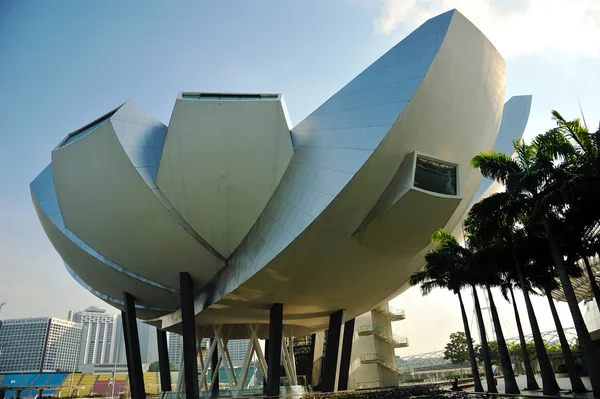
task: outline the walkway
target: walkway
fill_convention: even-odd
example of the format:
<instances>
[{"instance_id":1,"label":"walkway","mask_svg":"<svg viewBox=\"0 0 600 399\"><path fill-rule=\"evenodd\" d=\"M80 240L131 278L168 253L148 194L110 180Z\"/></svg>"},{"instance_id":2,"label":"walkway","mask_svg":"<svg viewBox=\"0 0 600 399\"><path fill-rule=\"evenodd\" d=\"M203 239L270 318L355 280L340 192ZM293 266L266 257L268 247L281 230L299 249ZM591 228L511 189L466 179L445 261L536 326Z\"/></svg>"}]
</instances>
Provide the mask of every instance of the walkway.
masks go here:
<instances>
[{"instance_id":1,"label":"walkway","mask_svg":"<svg viewBox=\"0 0 600 399\"><path fill-rule=\"evenodd\" d=\"M577 394L570 392L571 386L569 378L557 378L558 385L562 389L560 393L560 397L583 398L593 398L593 395L591 391L591 385L588 377L582 377L582 380L586 388L590 390L589 392L581 394ZM526 391L522 390L526 385L526 376L516 376L517 383L521 391L522 396L544 396L542 389L533 391L528 390ZM505 390L504 379L500 378L498 381L497 389L500 394L503 394ZM536 376L536 379L540 388L542 385L541 376ZM486 389L485 377L481 379L484 386L484 389Z\"/></svg>"}]
</instances>

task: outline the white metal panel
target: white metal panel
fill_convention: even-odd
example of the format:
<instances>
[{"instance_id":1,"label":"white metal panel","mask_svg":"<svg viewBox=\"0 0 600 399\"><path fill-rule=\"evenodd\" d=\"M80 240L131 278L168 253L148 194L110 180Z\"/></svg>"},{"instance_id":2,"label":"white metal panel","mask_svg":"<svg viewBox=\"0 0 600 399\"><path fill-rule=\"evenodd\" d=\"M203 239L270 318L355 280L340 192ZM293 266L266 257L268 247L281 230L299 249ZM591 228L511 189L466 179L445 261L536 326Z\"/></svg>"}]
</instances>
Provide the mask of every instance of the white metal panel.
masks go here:
<instances>
[{"instance_id":1,"label":"white metal panel","mask_svg":"<svg viewBox=\"0 0 600 399\"><path fill-rule=\"evenodd\" d=\"M161 127L157 124L134 122L130 120L117 120L106 123L88 135L64 147L56 149L52 154L53 172L58 200L66 227L103 256L135 273L172 288L179 287L179 271L188 271L194 279L198 288L209 281L223 264L188 232L168 211L135 168L150 166L158 159L158 147L126 146L136 150L150 150L145 154L131 158L132 151L124 150L121 140L144 137L143 130L154 135ZM122 118L133 115L142 120L142 112L133 112L136 108L130 107L128 112L117 112L116 116ZM73 262L68 262L71 267L77 267ZM120 130L116 133L114 126Z\"/></svg>"},{"instance_id":2,"label":"white metal panel","mask_svg":"<svg viewBox=\"0 0 600 399\"><path fill-rule=\"evenodd\" d=\"M297 151L288 168L297 166L296 157L302 157L302 165L322 169L313 176L336 173L331 179L340 191L316 189L320 183L305 181L301 184L291 180L307 176L305 171L287 173L266 209L276 222L266 225L297 234L292 242L274 257L259 258L262 248L269 248L265 241L268 231L263 230L248 236L213 282L214 289L202 291L196 300L196 312L201 312L209 303L227 304L226 308L219 308L220 320L266 317L258 310L272 303L284 303L286 324L304 326L313 331L325 328L328 314L337 309L346 309L350 318L363 313L393 294L422 263L428 239L394 253L387 250L394 240L386 241L387 248L369 248L351 237L389 184L407 154L414 150L459 164L462 199L450 201L448 213L436 219L448 221L444 227L451 229L458 223L481 181L481 175L469 166L472 156L493 144L499 128L504 94L504 62L491 43L469 21L455 10L426 22L421 28L426 31L420 44L430 47L420 51L417 45L399 45L366 70L398 66L399 71L410 57L433 60L409 102L400 108L392 106L398 103L379 105L368 111L352 108L360 102L348 103L348 110L321 114L317 111L292 130ZM369 130L360 128L389 124L390 128L377 145L368 137L368 146L376 149L361 162L349 152L344 152L343 137L339 143L322 139L317 147L313 139L336 129L355 132L354 143ZM385 223L388 236L411 236L411 228L403 223ZM421 214L418 207L411 209L411 220L430 217L437 201L423 202ZM294 218L304 227L289 226L289 216L293 211L308 218ZM167 326L177 321L176 313L161 320ZM210 323L212 312L207 311L198 321ZM395 56L394 52L404 50L407 56ZM311 138L298 137L311 130ZM434 58L429 51L439 45ZM350 175L346 183L340 170ZM333 153L334 165L327 159ZM354 80L363 80L361 74Z\"/></svg>"},{"instance_id":3,"label":"white metal panel","mask_svg":"<svg viewBox=\"0 0 600 399\"><path fill-rule=\"evenodd\" d=\"M289 130L281 101L201 101L179 98L174 108L158 174L157 185L187 222L213 247L225 258L231 254L247 234L260 215L283 176L293 152Z\"/></svg>"},{"instance_id":4,"label":"white metal panel","mask_svg":"<svg viewBox=\"0 0 600 399\"><path fill-rule=\"evenodd\" d=\"M406 105L428 70L433 58L428 58L430 64L424 64L420 58L432 52L436 53L441 43L437 34L444 35L451 21L452 13L446 13L428 21L360 74L292 130L293 139L296 150L284 177L264 211L277 222L270 225L277 229L283 228L295 237L299 236L344 188L381 142ZM264 236L268 234L256 232L248 235L229 261L228 272L218 277L224 287L218 292L224 296L234 286L230 281L243 282L267 264L263 260L271 260L272 256L258 259L250 254L261 252L253 248L269 247ZM368 98L377 104L373 107L354 92L368 91ZM387 82L394 82L397 92L389 88ZM385 67L384 80L378 79ZM377 100L379 93L386 101L381 102Z\"/></svg>"},{"instance_id":5,"label":"white metal panel","mask_svg":"<svg viewBox=\"0 0 600 399\"><path fill-rule=\"evenodd\" d=\"M124 291L130 292L136 299L137 303L144 306L171 309L176 308L180 298L177 293L160 288L139 280L108 266L103 262L86 251L76 242L57 227L40 207L34 195L32 195L35 208L43 228L54 247L64 260L83 282L101 293L111 297L121 299ZM112 305L119 306L113 302Z\"/></svg>"},{"instance_id":6,"label":"white metal panel","mask_svg":"<svg viewBox=\"0 0 600 399\"><path fill-rule=\"evenodd\" d=\"M531 95L512 96L504 105L502 120L493 150L512 156L514 147L513 142L518 139L522 138L527 124L530 112L532 99ZM473 203L479 200L492 184L493 180L484 177L473 200Z\"/></svg>"}]
</instances>

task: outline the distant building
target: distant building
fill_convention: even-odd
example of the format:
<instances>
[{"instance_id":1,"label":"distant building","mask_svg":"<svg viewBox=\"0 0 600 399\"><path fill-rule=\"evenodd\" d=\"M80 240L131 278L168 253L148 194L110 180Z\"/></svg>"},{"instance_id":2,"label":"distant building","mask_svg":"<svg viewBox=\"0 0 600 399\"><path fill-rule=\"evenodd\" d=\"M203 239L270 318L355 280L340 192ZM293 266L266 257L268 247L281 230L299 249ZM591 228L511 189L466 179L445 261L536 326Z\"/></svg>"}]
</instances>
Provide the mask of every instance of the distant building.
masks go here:
<instances>
[{"instance_id":1,"label":"distant building","mask_svg":"<svg viewBox=\"0 0 600 399\"><path fill-rule=\"evenodd\" d=\"M82 324L51 317L30 318L3 320L0 329L0 373L17 372L38 372L71 371L76 367L78 353L82 332Z\"/></svg>"},{"instance_id":2,"label":"distant building","mask_svg":"<svg viewBox=\"0 0 600 399\"><path fill-rule=\"evenodd\" d=\"M157 331L155 327L141 322L138 319L137 325L140 347L140 351L142 363L146 364L150 364L158 360Z\"/></svg>"},{"instance_id":3,"label":"distant building","mask_svg":"<svg viewBox=\"0 0 600 399\"><path fill-rule=\"evenodd\" d=\"M115 335L113 346L113 354L111 362L119 364L126 364L126 352L124 338L124 333L122 319L120 316L117 316L114 329Z\"/></svg>"},{"instance_id":4,"label":"distant building","mask_svg":"<svg viewBox=\"0 0 600 399\"><path fill-rule=\"evenodd\" d=\"M112 349L115 337L115 323L117 318L114 314L106 313L106 310L95 306L91 306L82 311L74 312L69 312L69 316L72 321L83 324L82 337L79 358L79 365L92 364L104 364L113 362L113 356Z\"/></svg>"},{"instance_id":5,"label":"distant building","mask_svg":"<svg viewBox=\"0 0 600 399\"><path fill-rule=\"evenodd\" d=\"M227 345L234 367L241 366L245 358L246 354L249 345L250 339L238 339L236 340L230 340Z\"/></svg>"},{"instance_id":6,"label":"distant building","mask_svg":"<svg viewBox=\"0 0 600 399\"><path fill-rule=\"evenodd\" d=\"M182 353L182 346L183 344L182 335L170 332L168 334L168 342L169 362L174 364L178 369L181 363Z\"/></svg>"}]
</instances>

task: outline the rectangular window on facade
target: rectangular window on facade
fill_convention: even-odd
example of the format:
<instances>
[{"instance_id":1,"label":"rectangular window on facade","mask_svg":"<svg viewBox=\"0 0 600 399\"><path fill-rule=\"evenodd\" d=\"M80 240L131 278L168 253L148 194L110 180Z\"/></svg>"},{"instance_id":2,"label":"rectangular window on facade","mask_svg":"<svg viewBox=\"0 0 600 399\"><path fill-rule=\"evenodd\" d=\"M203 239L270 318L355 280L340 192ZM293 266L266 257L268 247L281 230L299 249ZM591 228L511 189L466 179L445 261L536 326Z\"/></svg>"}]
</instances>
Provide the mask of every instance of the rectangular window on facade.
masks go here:
<instances>
[{"instance_id":1,"label":"rectangular window on facade","mask_svg":"<svg viewBox=\"0 0 600 399\"><path fill-rule=\"evenodd\" d=\"M425 190L447 195L457 195L457 167L454 165L439 161L417 156L415 174L414 186Z\"/></svg>"}]
</instances>

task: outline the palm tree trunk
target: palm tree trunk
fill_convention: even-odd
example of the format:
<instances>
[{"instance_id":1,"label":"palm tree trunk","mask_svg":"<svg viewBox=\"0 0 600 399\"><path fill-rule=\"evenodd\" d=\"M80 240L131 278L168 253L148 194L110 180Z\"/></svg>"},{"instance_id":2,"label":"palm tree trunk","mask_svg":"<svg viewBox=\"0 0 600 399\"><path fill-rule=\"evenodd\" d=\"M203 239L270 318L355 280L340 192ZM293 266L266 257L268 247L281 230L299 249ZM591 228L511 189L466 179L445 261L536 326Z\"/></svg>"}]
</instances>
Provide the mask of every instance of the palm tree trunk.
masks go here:
<instances>
[{"instance_id":1,"label":"palm tree trunk","mask_svg":"<svg viewBox=\"0 0 600 399\"><path fill-rule=\"evenodd\" d=\"M590 283L597 306L600 308L600 289L598 285L594 274L591 268L588 257L584 256L583 258Z\"/></svg>"},{"instance_id":2,"label":"palm tree trunk","mask_svg":"<svg viewBox=\"0 0 600 399\"><path fill-rule=\"evenodd\" d=\"M519 335L520 344L522 352L523 359L527 381L527 385L526 390L538 390L539 386L535 378L529 354L527 350L527 344L525 339L523 330L514 294L512 287L509 287L509 289L513 305L515 317L516 322Z\"/></svg>"},{"instance_id":3,"label":"palm tree trunk","mask_svg":"<svg viewBox=\"0 0 600 399\"><path fill-rule=\"evenodd\" d=\"M533 306L529 297L528 286L519 264L517 262L516 255L513 249L513 256L515 260L515 266L524 298L534 341L536 352L538 356L538 361L541 375L544 395L549 395L553 396L560 391L560 389L557 383L541 334Z\"/></svg>"},{"instance_id":4,"label":"palm tree trunk","mask_svg":"<svg viewBox=\"0 0 600 399\"><path fill-rule=\"evenodd\" d=\"M484 360L484 364L485 374L487 386L487 391L491 393L498 393L497 390L493 373L488 344L485 331L485 327L480 305L480 304L476 290L476 288L473 284L472 288L474 300L474 307L476 311L477 318L480 332L480 337L481 343L482 353Z\"/></svg>"},{"instance_id":5,"label":"palm tree trunk","mask_svg":"<svg viewBox=\"0 0 600 399\"><path fill-rule=\"evenodd\" d=\"M587 392L587 391L580 377L570 348L561 323L551 294L551 290L547 288L544 288L550 307L561 346L561 348L571 383L572 391L578 393Z\"/></svg>"},{"instance_id":6,"label":"palm tree trunk","mask_svg":"<svg viewBox=\"0 0 600 399\"><path fill-rule=\"evenodd\" d=\"M520 394L520 392L515 377L510 357L503 333L500 321L489 284L485 285L489 297L493 323L495 328L499 354L503 371L505 384L505 393L510 394Z\"/></svg>"},{"instance_id":7,"label":"palm tree trunk","mask_svg":"<svg viewBox=\"0 0 600 399\"><path fill-rule=\"evenodd\" d=\"M467 316L462 298L460 291L456 291L459 299L464 327L468 348L472 373L474 381L474 392L484 392L480 377L475 354L473 346L473 341L471 335ZM461 372L462 374L462 367Z\"/></svg>"},{"instance_id":8,"label":"palm tree trunk","mask_svg":"<svg viewBox=\"0 0 600 399\"><path fill-rule=\"evenodd\" d=\"M593 343L582 316L574 290L571 283L570 278L566 269L562 252L554 235L553 229L546 217L543 222L551 252L555 265L557 273L560 279L564 294L568 304L578 336L581 349L584 355L587 369L592 387L594 397L600 397L600 357L596 348Z\"/></svg>"}]
</instances>

